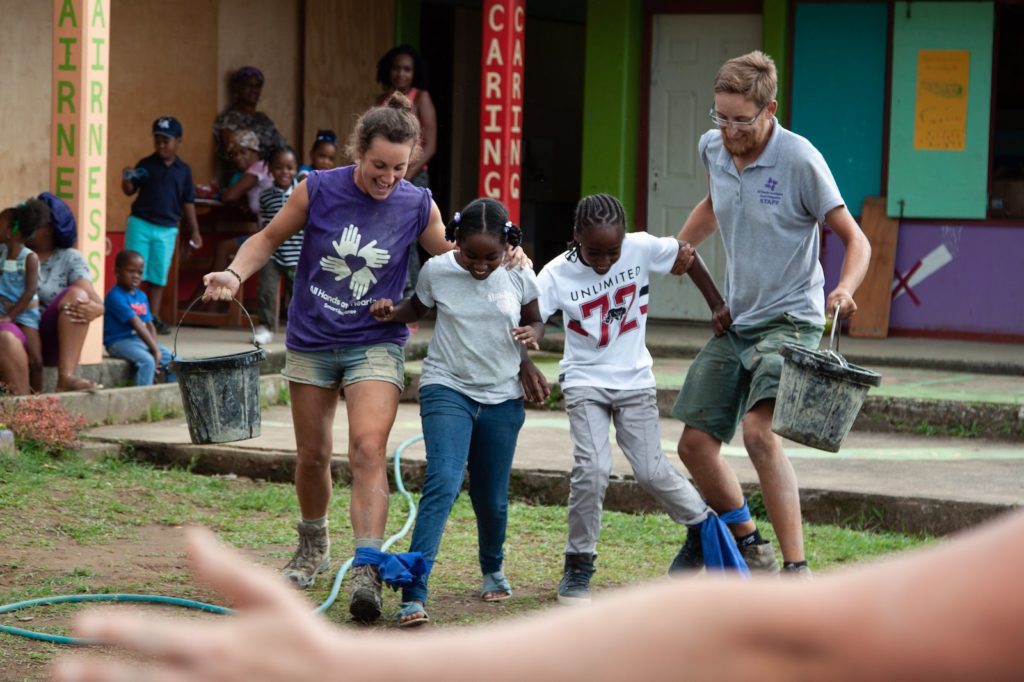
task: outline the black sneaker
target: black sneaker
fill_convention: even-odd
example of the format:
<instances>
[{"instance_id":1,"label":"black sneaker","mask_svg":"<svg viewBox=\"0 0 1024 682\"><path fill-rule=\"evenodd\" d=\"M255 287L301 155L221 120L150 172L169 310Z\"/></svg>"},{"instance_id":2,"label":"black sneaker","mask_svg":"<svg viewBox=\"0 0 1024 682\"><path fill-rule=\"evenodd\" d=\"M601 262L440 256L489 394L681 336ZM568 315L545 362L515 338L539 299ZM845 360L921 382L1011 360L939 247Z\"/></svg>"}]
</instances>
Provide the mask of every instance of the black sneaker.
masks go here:
<instances>
[{"instance_id":1,"label":"black sneaker","mask_svg":"<svg viewBox=\"0 0 1024 682\"><path fill-rule=\"evenodd\" d=\"M668 575L677 575L701 570L704 566L703 552L700 527L689 527L685 541L668 568Z\"/></svg>"},{"instance_id":2,"label":"black sneaker","mask_svg":"<svg viewBox=\"0 0 1024 682\"><path fill-rule=\"evenodd\" d=\"M160 319L153 317L153 323L154 327L158 335L169 335L171 332L171 328L167 325Z\"/></svg>"},{"instance_id":3,"label":"black sneaker","mask_svg":"<svg viewBox=\"0 0 1024 682\"><path fill-rule=\"evenodd\" d=\"M559 585L557 601L565 605L588 605L592 599L589 586L591 578L595 571L594 564L595 555L581 554L566 554L565 559L564 573Z\"/></svg>"}]
</instances>

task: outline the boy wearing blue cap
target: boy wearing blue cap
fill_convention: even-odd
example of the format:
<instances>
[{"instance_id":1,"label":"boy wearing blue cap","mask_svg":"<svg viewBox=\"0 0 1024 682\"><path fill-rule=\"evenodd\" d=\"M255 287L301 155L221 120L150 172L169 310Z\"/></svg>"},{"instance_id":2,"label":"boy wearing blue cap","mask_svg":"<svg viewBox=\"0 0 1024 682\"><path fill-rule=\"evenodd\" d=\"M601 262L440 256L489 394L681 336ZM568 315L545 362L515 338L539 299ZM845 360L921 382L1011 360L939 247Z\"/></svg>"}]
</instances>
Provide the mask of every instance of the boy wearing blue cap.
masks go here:
<instances>
[{"instance_id":1,"label":"boy wearing blue cap","mask_svg":"<svg viewBox=\"0 0 1024 682\"><path fill-rule=\"evenodd\" d=\"M134 167L125 167L123 171L122 189L128 197L137 192L138 196L132 205L126 231L125 248L139 253L144 257L145 269L142 280L146 283L152 311L157 315L161 307L163 292L177 243L178 226L183 214L191 233L190 246L201 248L202 240L196 219L194 186L190 167L176 155L181 142L183 130L180 122L172 116L162 116L153 123L154 153L138 162ZM167 334L170 330L162 320L154 316L153 322L158 334Z\"/></svg>"}]
</instances>

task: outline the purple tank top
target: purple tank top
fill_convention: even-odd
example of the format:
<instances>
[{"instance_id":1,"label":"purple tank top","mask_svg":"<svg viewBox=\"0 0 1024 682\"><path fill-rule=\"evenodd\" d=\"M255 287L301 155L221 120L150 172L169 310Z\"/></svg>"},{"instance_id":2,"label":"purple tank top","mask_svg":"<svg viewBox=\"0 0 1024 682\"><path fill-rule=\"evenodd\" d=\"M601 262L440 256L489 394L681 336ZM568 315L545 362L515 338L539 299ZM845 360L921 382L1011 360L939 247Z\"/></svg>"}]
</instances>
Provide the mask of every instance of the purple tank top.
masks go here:
<instances>
[{"instance_id":1,"label":"purple tank top","mask_svg":"<svg viewBox=\"0 0 1024 682\"><path fill-rule=\"evenodd\" d=\"M356 345L383 343L404 344L409 334L404 324L377 322L368 312L373 300L383 298L401 301L407 272L409 248L427 226L431 209L430 191L417 187L403 179L388 198L382 201L371 198L356 186L353 174L354 165L324 171L311 171L306 179L309 202L303 243L295 276L292 299L289 306L286 345L291 350L314 352Z\"/></svg>"}]
</instances>

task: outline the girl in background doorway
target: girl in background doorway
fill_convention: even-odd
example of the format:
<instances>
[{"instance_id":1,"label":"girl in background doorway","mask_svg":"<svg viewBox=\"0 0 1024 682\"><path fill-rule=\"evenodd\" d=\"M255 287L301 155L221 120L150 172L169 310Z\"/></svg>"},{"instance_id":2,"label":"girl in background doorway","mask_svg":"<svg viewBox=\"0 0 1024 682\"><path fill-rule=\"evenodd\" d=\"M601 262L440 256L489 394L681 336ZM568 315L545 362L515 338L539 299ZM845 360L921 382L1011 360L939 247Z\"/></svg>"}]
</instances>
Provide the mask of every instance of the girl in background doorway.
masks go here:
<instances>
[{"instance_id":1,"label":"girl in background doorway","mask_svg":"<svg viewBox=\"0 0 1024 682\"><path fill-rule=\"evenodd\" d=\"M429 188L430 184L427 164L437 150L437 117L435 107L426 86L428 82L426 65L416 50L408 45L400 45L390 49L377 63L377 80L385 90L377 99L377 105L382 104L392 92L400 92L412 102L414 113L420 124L419 153L414 155L406 176L409 181L420 187ZM410 250L409 267L404 295L407 299L414 293L421 264L419 248L414 244ZM414 323L409 329L415 333L417 329Z\"/></svg>"}]
</instances>

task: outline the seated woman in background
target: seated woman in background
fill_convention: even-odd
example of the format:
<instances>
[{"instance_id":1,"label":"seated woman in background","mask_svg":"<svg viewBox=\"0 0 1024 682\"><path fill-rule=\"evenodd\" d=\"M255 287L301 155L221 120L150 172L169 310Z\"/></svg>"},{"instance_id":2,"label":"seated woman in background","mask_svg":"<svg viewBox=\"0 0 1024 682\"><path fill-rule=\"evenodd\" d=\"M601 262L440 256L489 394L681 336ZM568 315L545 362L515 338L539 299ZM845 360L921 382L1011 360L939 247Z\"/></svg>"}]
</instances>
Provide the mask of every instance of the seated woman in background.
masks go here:
<instances>
[{"instance_id":1,"label":"seated woman in background","mask_svg":"<svg viewBox=\"0 0 1024 682\"><path fill-rule=\"evenodd\" d=\"M252 66L243 66L233 73L230 80L231 105L214 120L213 131L219 158L223 161L229 160L229 154L237 134L241 131L248 130L255 133L262 149L266 151L288 144L269 116L257 109L265 79L261 70ZM228 168L223 168L227 175L219 178L223 187L232 173Z\"/></svg>"},{"instance_id":2,"label":"seated woman in background","mask_svg":"<svg viewBox=\"0 0 1024 682\"><path fill-rule=\"evenodd\" d=\"M50 220L38 228L25 244L36 253L39 260L38 298L42 312L39 329L42 342L43 366L56 366L58 370L56 391L92 390L103 387L99 384L76 376L82 350L90 323L104 314L103 300L93 287L91 272L82 253L74 248L77 238L77 225L70 208L59 198L47 191L38 196L50 209Z\"/></svg>"}]
</instances>

